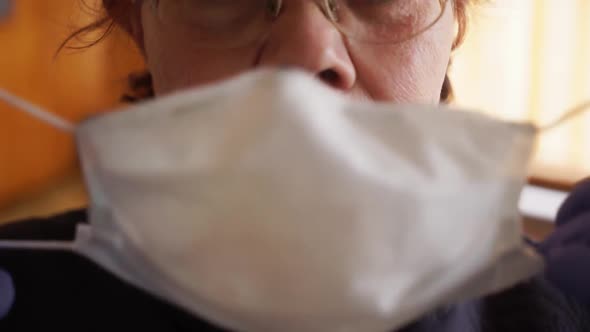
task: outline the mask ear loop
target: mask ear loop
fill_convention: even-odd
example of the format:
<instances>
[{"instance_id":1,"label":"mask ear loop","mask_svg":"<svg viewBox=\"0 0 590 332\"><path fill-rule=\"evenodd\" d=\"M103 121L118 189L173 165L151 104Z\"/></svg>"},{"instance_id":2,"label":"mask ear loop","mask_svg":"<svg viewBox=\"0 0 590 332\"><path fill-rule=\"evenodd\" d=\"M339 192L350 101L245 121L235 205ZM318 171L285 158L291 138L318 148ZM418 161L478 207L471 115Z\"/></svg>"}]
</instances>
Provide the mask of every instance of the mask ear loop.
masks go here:
<instances>
[{"instance_id":1,"label":"mask ear loop","mask_svg":"<svg viewBox=\"0 0 590 332\"><path fill-rule=\"evenodd\" d=\"M557 119L547 124L537 127L540 133L545 133L553 129L562 125L566 122L570 120L580 116L590 111L590 100L580 104L570 109Z\"/></svg>"},{"instance_id":2,"label":"mask ear loop","mask_svg":"<svg viewBox=\"0 0 590 332\"><path fill-rule=\"evenodd\" d=\"M35 105L0 88L0 101L3 101L7 104L13 106L26 113L64 132L73 133L75 129L75 125L70 122ZM63 241L35 241L3 240L0 243L0 249L9 250L40 250L63 251L74 251L74 246L73 242Z\"/></svg>"},{"instance_id":3,"label":"mask ear loop","mask_svg":"<svg viewBox=\"0 0 590 332\"><path fill-rule=\"evenodd\" d=\"M0 88L0 100L4 101L7 104L13 106L26 113L64 132L73 133L75 130L75 125L72 123L29 102L8 92L5 90Z\"/></svg>"}]
</instances>

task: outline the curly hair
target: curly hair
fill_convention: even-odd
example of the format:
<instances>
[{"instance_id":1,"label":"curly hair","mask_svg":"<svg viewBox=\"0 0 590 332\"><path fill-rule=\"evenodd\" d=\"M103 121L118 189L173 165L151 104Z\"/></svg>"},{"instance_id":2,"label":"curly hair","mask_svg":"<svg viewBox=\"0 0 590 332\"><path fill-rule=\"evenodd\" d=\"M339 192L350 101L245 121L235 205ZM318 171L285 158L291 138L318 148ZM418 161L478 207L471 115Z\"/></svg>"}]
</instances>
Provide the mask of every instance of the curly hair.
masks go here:
<instances>
[{"instance_id":1,"label":"curly hair","mask_svg":"<svg viewBox=\"0 0 590 332\"><path fill-rule=\"evenodd\" d=\"M124 22L132 10L134 5L131 1L111 0L102 0L102 4L98 18L93 22L76 30L65 39L60 46L59 51L65 48L72 49L84 49L95 45L103 40L113 31L119 26L120 22ZM143 72L130 74L128 78L128 84L130 89L130 93L123 95L122 100L128 102L133 102L153 97L154 93L151 74L147 71ZM485 0L451 0L453 3L454 14L457 26L457 34L453 43L453 49L459 47L463 41L466 33L468 22L468 6ZM453 100L453 90L451 81L448 74L445 77L441 92L440 101L447 104ZM96 32L101 31L99 37L88 43L83 44L79 47L71 43L79 37Z\"/></svg>"}]
</instances>

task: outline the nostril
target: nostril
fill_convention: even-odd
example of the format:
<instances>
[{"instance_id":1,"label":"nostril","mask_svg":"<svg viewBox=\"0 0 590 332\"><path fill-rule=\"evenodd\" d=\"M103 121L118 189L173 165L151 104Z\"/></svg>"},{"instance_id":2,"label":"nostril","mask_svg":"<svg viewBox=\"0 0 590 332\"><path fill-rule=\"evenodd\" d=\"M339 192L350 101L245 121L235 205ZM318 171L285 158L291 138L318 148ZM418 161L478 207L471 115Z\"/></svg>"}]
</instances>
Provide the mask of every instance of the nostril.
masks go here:
<instances>
[{"instance_id":1,"label":"nostril","mask_svg":"<svg viewBox=\"0 0 590 332\"><path fill-rule=\"evenodd\" d=\"M339 74L334 70L330 69L320 72L319 75L318 75L320 79L331 86L336 88L340 86L341 78Z\"/></svg>"}]
</instances>

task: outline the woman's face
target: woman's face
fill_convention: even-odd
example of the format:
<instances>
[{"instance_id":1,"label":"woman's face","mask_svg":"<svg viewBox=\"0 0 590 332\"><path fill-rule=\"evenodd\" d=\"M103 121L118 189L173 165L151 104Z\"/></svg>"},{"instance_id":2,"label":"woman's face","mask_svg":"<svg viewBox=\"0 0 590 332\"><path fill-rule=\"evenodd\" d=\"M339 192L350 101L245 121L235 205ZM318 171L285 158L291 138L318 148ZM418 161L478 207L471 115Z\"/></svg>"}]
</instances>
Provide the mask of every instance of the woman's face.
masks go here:
<instances>
[{"instance_id":1,"label":"woman's face","mask_svg":"<svg viewBox=\"0 0 590 332\"><path fill-rule=\"evenodd\" d=\"M190 34L180 33L164 23L148 0L141 7L140 18L133 33L143 47L149 70L152 74L155 92L159 95L228 78L246 71L263 67L294 67L316 75L327 84L356 98L386 101L424 103L438 103L442 86L449 60L455 30L452 5L448 5L441 19L428 31L403 43L389 44L366 43L346 38L326 17L315 1L283 0L284 8L269 29L267 37L260 42L233 49L206 48L193 42Z\"/></svg>"}]
</instances>

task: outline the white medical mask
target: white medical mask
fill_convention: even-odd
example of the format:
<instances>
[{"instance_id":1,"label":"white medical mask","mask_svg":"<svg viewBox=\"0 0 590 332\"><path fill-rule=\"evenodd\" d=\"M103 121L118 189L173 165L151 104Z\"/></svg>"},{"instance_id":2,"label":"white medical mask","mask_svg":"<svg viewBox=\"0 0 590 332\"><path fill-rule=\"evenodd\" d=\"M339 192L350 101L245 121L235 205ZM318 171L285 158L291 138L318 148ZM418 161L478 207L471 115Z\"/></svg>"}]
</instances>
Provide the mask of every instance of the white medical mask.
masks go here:
<instances>
[{"instance_id":1,"label":"white medical mask","mask_svg":"<svg viewBox=\"0 0 590 332\"><path fill-rule=\"evenodd\" d=\"M522 243L517 203L526 175L527 164L537 130L532 125L505 123L482 115L429 106L407 106L353 101L301 72L253 72L221 84L174 95L87 120L74 129L91 201L89 226L81 226L72 249L93 260L119 277L199 316L235 331L394 331L438 306L498 291L526 279L541 269L542 260ZM55 118L49 121L66 130L73 127Z\"/></svg>"}]
</instances>

